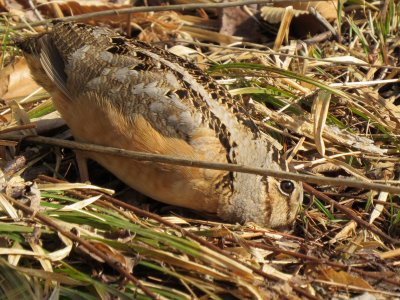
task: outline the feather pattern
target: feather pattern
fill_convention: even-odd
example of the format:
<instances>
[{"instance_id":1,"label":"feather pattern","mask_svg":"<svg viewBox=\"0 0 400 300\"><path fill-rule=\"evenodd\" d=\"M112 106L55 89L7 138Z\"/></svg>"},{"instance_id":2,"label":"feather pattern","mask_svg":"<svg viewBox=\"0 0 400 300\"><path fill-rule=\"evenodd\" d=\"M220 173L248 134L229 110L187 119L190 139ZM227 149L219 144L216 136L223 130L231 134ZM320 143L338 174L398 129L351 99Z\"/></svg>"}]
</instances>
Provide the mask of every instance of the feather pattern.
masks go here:
<instances>
[{"instance_id":1,"label":"feather pattern","mask_svg":"<svg viewBox=\"0 0 400 300\"><path fill-rule=\"evenodd\" d=\"M166 154L218 162L228 162L280 170L288 170L285 161L280 157L279 152L261 133L238 99L234 99L227 90L193 64L165 50L154 47L140 41L125 38L106 28L72 23L56 23L51 32L23 41L25 54L31 67L34 78L52 93L55 104L71 129L76 139L102 145L121 147L126 149ZM252 221L271 227L288 225L294 220L298 207L302 200L302 188L300 183L255 175L212 170L207 170L130 161L120 158L91 154L91 156L132 187L158 200L187 207L216 213L226 220L243 222Z\"/></svg>"}]
</instances>

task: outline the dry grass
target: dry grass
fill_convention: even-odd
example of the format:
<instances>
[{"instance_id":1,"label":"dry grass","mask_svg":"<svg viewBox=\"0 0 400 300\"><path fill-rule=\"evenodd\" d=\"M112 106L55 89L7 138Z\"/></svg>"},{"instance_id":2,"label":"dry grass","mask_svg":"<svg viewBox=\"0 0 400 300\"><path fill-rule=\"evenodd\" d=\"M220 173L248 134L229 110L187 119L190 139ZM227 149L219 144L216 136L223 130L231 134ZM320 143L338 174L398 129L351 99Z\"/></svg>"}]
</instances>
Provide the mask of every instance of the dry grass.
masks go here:
<instances>
[{"instance_id":1,"label":"dry grass","mask_svg":"<svg viewBox=\"0 0 400 300\"><path fill-rule=\"evenodd\" d=\"M95 186L67 183L76 181L75 158L69 149L32 143L18 143L4 137L5 130L33 134L29 118L44 118L53 110L47 94L33 86L36 92L26 97L18 95L1 102L2 192L0 196L0 298L105 299L115 298L160 299L266 299L270 298L311 299L335 298L348 299L362 293L369 293L378 298L391 299L400 296L400 200L398 195L380 191L327 184L305 185L305 201L292 232L286 233L261 228L254 224L226 224L207 216L161 205L136 194L127 193L119 182L95 164L91 165ZM293 42L275 52L263 45L249 44L242 48L241 42L232 46L216 46L208 42L241 41L215 32L215 22L186 14L163 12L138 15L135 25L142 28L139 38L159 43L179 39L184 47L174 49L197 63L230 89L232 93L250 99L249 108L261 128L271 135L287 154L287 158L299 173L371 183L383 183L399 187L400 161L399 35L400 5L394 1L364 3L353 1L351 5L337 7L342 12L335 25L338 38L314 43ZM1 27L3 52L1 58L2 73L18 54L9 44L10 35L32 32L32 29L11 29L17 24L8 14L4 14ZM65 128L45 121L46 126L35 129L57 137L65 137ZM119 191L115 198L110 197L110 189ZM52 14L40 9L40 14L47 18ZM103 23L112 24L115 20L102 18ZM131 25L121 30L130 31L136 28Z\"/></svg>"}]
</instances>

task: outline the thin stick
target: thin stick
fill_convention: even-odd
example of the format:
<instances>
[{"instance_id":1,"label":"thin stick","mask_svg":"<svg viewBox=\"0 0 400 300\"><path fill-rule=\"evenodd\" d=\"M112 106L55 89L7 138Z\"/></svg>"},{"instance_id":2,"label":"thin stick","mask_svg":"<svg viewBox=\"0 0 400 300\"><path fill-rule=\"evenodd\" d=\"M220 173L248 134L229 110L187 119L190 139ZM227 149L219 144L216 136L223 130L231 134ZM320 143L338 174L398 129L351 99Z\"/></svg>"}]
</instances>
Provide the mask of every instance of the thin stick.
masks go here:
<instances>
[{"instance_id":1,"label":"thin stick","mask_svg":"<svg viewBox=\"0 0 400 300\"><path fill-rule=\"evenodd\" d=\"M14 30L19 29L44 25L49 24L54 21L78 21L100 17L116 15L128 14L140 12L151 12L168 11L172 10L179 11L191 10L203 8L203 9L224 8L228 7L241 6L256 4L267 4L285 2L288 0L245 0L243 1L228 2L218 3L199 3L180 5L151 6L131 7L127 8L106 10L97 12L83 14L69 17L49 19L42 21L33 22L28 24L22 24L11 27ZM319 1L321 0L297 0L294 2L302 2Z\"/></svg>"},{"instance_id":2,"label":"thin stick","mask_svg":"<svg viewBox=\"0 0 400 300\"><path fill-rule=\"evenodd\" d=\"M7 195L3 193L3 196L15 206L19 209L30 215L34 218L37 219L60 233L73 241L80 244L93 254L99 257L106 262L109 266L117 271L135 284L139 288L148 296L152 299L157 299L159 298L155 295L124 267L122 266L120 262L114 259L110 256L101 251L96 247L87 241L64 229L50 218L36 211Z\"/></svg>"},{"instance_id":3,"label":"thin stick","mask_svg":"<svg viewBox=\"0 0 400 300\"><path fill-rule=\"evenodd\" d=\"M0 130L0 134L3 134L16 131L20 131L28 129L32 129L36 128L36 125L31 123L32 124L19 125L11 127L10 127Z\"/></svg>"},{"instance_id":4,"label":"thin stick","mask_svg":"<svg viewBox=\"0 0 400 300\"><path fill-rule=\"evenodd\" d=\"M174 223L170 222L158 215L129 204L98 191L92 190L85 190L84 193L88 195L102 195L102 204L108 207L114 208L114 205L125 209L131 211L136 215L154 220L159 223L176 230L184 236L189 238L210 249L249 268L256 273L268 280L280 282L282 281L280 278L262 271L252 265L236 259L230 255L230 254L204 239ZM308 299L317 300L320 298L313 296L306 290L290 282L291 288ZM39 175L39 179L55 183L63 183L64 181L43 175ZM72 193L74 196L83 197L78 192L69 190L68 193ZM279 294L283 297L285 295Z\"/></svg>"},{"instance_id":5,"label":"thin stick","mask_svg":"<svg viewBox=\"0 0 400 300\"><path fill-rule=\"evenodd\" d=\"M400 187L393 186L385 184L379 184L368 182L364 182L357 179L350 179L330 178L319 176L301 174L283 171L238 165L234 164L217 163L199 160L194 160L165 155L133 151L78 142L39 136L30 136L24 137L11 135L3 137L13 141L19 141L23 140L36 143L53 145L78 150L125 157L140 161L147 161L191 167L228 171L231 172L239 172L264 176L268 176L318 184L327 184L337 186L346 186L364 189L369 189L388 192L394 194L400 194Z\"/></svg>"}]
</instances>

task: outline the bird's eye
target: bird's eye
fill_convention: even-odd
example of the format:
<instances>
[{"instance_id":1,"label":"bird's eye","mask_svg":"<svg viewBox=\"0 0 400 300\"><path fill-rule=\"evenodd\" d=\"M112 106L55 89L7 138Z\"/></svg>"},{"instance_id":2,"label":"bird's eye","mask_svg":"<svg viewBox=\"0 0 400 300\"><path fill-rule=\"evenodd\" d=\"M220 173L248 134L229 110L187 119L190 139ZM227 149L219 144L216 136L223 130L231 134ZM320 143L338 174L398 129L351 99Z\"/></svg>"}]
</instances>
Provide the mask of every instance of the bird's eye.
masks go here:
<instances>
[{"instance_id":1,"label":"bird's eye","mask_svg":"<svg viewBox=\"0 0 400 300\"><path fill-rule=\"evenodd\" d=\"M286 194L291 194L293 191L295 187L294 183L292 181L284 180L280 182L280 187L281 191L285 193Z\"/></svg>"}]
</instances>

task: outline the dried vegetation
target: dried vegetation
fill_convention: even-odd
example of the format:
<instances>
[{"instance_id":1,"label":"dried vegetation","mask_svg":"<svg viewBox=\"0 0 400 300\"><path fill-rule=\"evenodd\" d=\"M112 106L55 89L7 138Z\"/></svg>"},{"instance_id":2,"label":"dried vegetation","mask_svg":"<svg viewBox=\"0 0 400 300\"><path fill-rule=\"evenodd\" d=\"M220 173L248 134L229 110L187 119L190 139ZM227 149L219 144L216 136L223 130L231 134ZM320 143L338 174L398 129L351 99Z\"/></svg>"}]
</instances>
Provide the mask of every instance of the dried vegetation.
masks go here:
<instances>
[{"instance_id":1,"label":"dried vegetation","mask_svg":"<svg viewBox=\"0 0 400 300\"><path fill-rule=\"evenodd\" d=\"M392 299L400 297L400 193L373 190L376 183L399 187L400 90L399 79L400 42L399 38L400 8L398 1L390 0L381 1L321 2L311 8L288 1L295 8L279 7L267 8L248 2L244 8L231 7L226 9L206 8L208 1L202 1L203 8L181 11L167 11L137 12L133 14L113 14L112 9L131 8L131 4L113 4L109 1L34 1L0 1L1 19L0 123L1 183L0 204L0 294L2 299L99 299L281 299L350 299L361 294L368 299ZM288 160L299 173L316 175L333 180L318 184L305 185L305 201L293 230L287 233L261 228L254 224L239 225L225 224L208 216L163 205L126 190L116 179L95 164L90 165L94 185L75 183L77 176L73 153L67 148L39 144L25 136L36 134L64 139L70 136L63 122L58 118L47 93L31 80L25 63L10 41L13 36L43 31L48 20L55 17L64 18L72 15L84 22L111 26L119 31L159 45L191 60L227 86L233 94L243 96L260 127L273 137L273 142L285 152ZM369 183L371 188L352 188L353 181ZM98 13L89 19L78 15L85 13ZM349 180L337 187L336 177ZM170 3L184 5L190 1L178 0ZM18 132L26 141L14 141Z\"/></svg>"}]
</instances>

